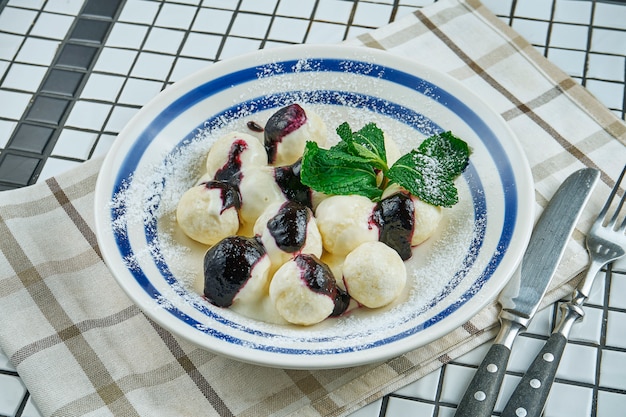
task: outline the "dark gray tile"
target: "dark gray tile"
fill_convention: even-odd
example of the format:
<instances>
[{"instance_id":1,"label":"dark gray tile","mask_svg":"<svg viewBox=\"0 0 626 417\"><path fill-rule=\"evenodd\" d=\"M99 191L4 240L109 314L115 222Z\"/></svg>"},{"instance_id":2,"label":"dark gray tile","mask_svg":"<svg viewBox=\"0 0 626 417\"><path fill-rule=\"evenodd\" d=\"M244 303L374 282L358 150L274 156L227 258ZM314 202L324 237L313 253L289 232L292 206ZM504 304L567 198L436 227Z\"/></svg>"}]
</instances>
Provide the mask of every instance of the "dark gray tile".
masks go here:
<instances>
[{"instance_id":1,"label":"dark gray tile","mask_svg":"<svg viewBox=\"0 0 626 417\"><path fill-rule=\"evenodd\" d=\"M81 69L85 70L89 69L94 58L99 48L89 46L73 44L65 44L59 55L57 62L58 66Z\"/></svg>"},{"instance_id":2,"label":"dark gray tile","mask_svg":"<svg viewBox=\"0 0 626 417\"><path fill-rule=\"evenodd\" d=\"M70 101L57 98L42 96L37 96L33 102L26 116L26 120L35 121L57 125L58 125L63 116Z\"/></svg>"},{"instance_id":3,"label":"dark gray tile","mask_svg":"<svg viewBox=\"0 0 626 417\"><path fill-rule=\"evenodd\" d=\"M75 40L95 43L100 44L104 41L110 27L111 23L107 21L91 19L78 19L75 26L70 35L70 40Z\"/></svg>"},{"instance_id":4,"label":"dark gray tile","mask_svg":"<svg viewBox=\"0 0 626 417\"><path fill-rule=\"evenodd\" d=\"M42 154L54 131L53 128L46 127L28 124L21 124L16 131L16 132L8 147L7 148Z\"/></svg>"},{"instance_id":5,"label":"dark gray tile","mask_svg":"<svg viewBox=\"0 0 626 417\"><path fill-rule=\"evenodd\" d=\"M58 94L72 97L76 93L81 82L84 76L84 74L80 72L56 69L52 69L49 73L41 88L43 92Z\"/></svg>"},{"instance_id":6,"label":"dark gray tile","mask_svg":"<svg viewBox=\"0 0 626 417\"><path fill-rule=\"evenodd\" d=\"M82 14L102 17L113 18L122 2L122 0L109 0L105 1L101 0L88 0L83 10Z\"/></svg>"},{"instance_id":7,"label":"dark gray tile","mask_svg":"<svg viewBox=\"0 0 626 417\"><path fill-rule=\"evenodd\" d=\"M11 153L3 153L2 157L0 160L0 181L18 185L19 186L27 186L41 160L37 158L19 155Z\"/></svg>"}]
</instances>

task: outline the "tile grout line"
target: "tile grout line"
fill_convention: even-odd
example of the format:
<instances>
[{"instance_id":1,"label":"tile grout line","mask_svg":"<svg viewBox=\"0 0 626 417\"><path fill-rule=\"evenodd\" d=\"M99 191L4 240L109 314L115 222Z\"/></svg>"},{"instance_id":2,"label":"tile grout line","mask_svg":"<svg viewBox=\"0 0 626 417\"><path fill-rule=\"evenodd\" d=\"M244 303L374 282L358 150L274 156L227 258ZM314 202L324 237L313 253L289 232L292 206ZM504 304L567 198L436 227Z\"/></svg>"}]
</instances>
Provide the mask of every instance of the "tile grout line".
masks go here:
<instances>
[{"instance_id":1,"label":"tile grout line","mask_svg":"<svg viewBox=\"0 0 626 417\"><path fill-rule=\"evenodd\" d=\"M95 63L115 22L115 18L120 12L126 0L118 0L113 9L107 4L110 10L102 10L102 4L93 0L86 0L83 4L80 12L76 15L65 36L61 41L48 69L37 89L33 94L30 102L17 122L14 130L0 156L0 173L4 165L6 171L13 171L14 166L23 171L15 178L10 177L0 178L0 190L17 188L35 183L37 179L54 149L56 143L63 130L64 125L84 87ZM94 22L105 22L109 25L100 34L100 39L94 40L87 37L80 38L81 22L92 23L88 29L92 30ZM64 88L72 87L70 91L65 91L58 85L58 81L68 82L70 76L74 78ZM58 74L60 80L52 80Z\"/></svg>"}]
</instances>

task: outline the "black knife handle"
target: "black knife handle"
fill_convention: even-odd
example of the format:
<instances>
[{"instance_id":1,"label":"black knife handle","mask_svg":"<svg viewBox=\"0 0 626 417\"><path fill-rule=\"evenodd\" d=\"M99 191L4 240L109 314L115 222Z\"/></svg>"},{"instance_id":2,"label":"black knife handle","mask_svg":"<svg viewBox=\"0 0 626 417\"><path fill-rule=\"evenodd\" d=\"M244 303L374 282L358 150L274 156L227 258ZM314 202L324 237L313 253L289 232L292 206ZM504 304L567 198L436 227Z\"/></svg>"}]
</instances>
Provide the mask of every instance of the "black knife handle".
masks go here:
<instances>
[{"instance_id":1,"label":"black knife handle","mask_svg":"<svg viewBox=\"0 0 626 417\"><path fill-rule=\"evenodd\" d=\"M511 350L502 344L493 344L478 369L467 389L455 413L455 417L488 417L492 414L505 373Z\"/></svg>"},{"instance_id":2,"label":"black knife handle","mask_svg":"<svg viewBox=\"0 0 626 417\"><path fill-rule=\"evenodd\" d=\"M521 415L529 417L539 417L543 411L564 350L567 343L567 338L563 335L559 333L553 333L550 337L529 368L510 398L501 415L503 417L517 417Z\"/></svg>"}]
</instances>

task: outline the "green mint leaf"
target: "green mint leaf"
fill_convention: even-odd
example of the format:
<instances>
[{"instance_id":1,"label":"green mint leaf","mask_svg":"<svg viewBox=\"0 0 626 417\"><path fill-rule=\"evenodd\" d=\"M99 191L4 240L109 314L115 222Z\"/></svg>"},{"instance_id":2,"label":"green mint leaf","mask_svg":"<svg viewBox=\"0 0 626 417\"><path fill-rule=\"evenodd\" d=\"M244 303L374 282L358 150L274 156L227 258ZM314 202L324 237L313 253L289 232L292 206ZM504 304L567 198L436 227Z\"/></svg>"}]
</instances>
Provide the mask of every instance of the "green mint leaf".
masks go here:
<instances>
[{"instance_id":1,"label":"green mint leaf","mask_svg":"<svg viewBox=\"0 0 626 417\"><path fill-rule=\"evenodd\" d=\"M344 122L336 128L336 132L341 139L342 140L347 143L349 143L352 139L352 130L348 122Z\"/></svg>"},{"instance_id":2,"label":"green mint leaf","mask_svg":"<svg viewBox=\"0 0 626 417\"><path fill-rule=\"evenodd\" d=\"M466 142L458 138L448 131L440 134L431 136L422 142L418 149L420 153L431 157L437 161L442 167L442 175L446 175L453 180L462 173L468 164L469 160L469 156L471 152Z\"/></svg>"},{"instance_id":3,"label":"green mint leaf","mask_svg":"<svg viewBox=\"0 0 626 417\"><path fill-rule=\"evenodd\" d=\"M371 165L341 152L319 148L317 143L310 141L306 143L302 159L301 182L315 190L330 195L346 195L355 194L365 196L373 200L380 199L382 192L377 186L376 174Z\"/></svg>"},{"instance_id":4,"label":"green mint leaf","mask_svg":"<svg viewBox=\"0 0 626 417\"><path fill-rule=\"evenodd\" d=\"M443 165L435 159L418 151L413 150L396 161L386 174L390 182L395 183L403 187L426 203L437 206L450 207L458 202L458 193L453 180L448 173Z\"/></svg>"},{"instance_id":5,"label":"green mint leaf","mask_svg":"<svg viewBox=\"0 0 626 417\"><path fill-rule=\"evenodd\" d=\"M336 129L337 133L342 140L341 144L347 144L346 152L356 155L368 161L375 168L385 171L388 169L386 157L386 152L385 148L383 131L377 127L375 123L370 123L366 125L357 132L353 132L347 122L344 122Z\"/></svg>"}]
</instances>

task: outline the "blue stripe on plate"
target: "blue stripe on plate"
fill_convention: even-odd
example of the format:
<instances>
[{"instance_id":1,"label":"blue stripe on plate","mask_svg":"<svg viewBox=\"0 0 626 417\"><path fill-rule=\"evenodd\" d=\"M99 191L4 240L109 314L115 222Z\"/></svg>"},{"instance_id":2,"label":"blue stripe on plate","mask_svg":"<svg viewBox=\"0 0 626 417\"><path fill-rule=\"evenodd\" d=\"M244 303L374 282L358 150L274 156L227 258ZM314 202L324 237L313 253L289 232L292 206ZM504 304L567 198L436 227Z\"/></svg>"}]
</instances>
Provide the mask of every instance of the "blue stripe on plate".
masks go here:
<instances>
[{"instance_id":1,"label":"blue stripe on plate","mask_svg":"<svg viewBox=\"0 0 626 417\"><path fill-rule=\"evenodd\" d=\"M170 313L189 325L225 341L261 350L289 354L335 354L374 348L414 334L439 322L463 305L489 279L500 263L513 234L517 215L517 199L515 179L505 151L489 126L471 109L453 95L426 80L405 72L364 62L329 59L308 60L316 65L309 66L317 71L351 72L356 74L384 79L407 87L436 100L459 116L472 128L485 144L497 166L504 189L505 217L497 251L470 290L440 313L406 331L364 346L358 345L332 349L302 349L282 348L265 344L252 344L230 335L210 329L173 306L165 306ZM196 103L234 85L256 80L263 69L251 67L217 78L199 86L176 100L157 116L137 139L118 171L114 197L132 181L132 175L153 137L177 117ZM375 97L339 91L316 91L309 97L317 97L318 103L338 105L349 103L400 121L427 135L443 130L423 115L400 105ZM423 311L416 312L415 316L440 302L461 280L480 252L485 232L486 206L482 184L474 166L470 164L463 176L471 192L474 206L476 234L464 260L465 267L458 271L443 292L433 299ZM277 108L302 98L303 92L292 91L248 101L244 106L259 111ZM271 340L275 335L244 327L217 314L198 302L194 307L211 318L229 326ZM163 297L140 268L128 267L135 279L153 299L158 300ZM132 259L134 254L125 230L121 230L114 235L123 259ZM177 283L168 266L156 255L153 260L168 283L173 286ZM208 120L203 126L217 124L219 120L236 115L240 107L234 106ZM287 61L272 65L272 72L296 72L297 61ZM146 239L158 248L158 238L155 221L146 226ZM332 338L312 338L305 341L315 343L332 341ZM116 219L124 210L123 205L112 212L112 221ZM191 133L177 145L184 147L195 133Z\"/></svg>"}]
</instances>

